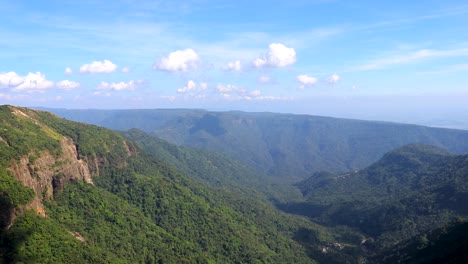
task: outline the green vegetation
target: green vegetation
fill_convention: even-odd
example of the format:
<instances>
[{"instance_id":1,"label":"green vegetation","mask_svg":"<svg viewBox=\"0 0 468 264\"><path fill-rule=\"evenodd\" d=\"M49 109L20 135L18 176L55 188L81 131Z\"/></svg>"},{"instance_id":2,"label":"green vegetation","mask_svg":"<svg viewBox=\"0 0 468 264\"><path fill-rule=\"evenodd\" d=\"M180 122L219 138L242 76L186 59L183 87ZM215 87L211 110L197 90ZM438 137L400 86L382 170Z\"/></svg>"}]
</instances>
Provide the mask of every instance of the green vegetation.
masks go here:
<instances>
[{"instance_id":1,"label":"green vegetation","mask_svg":"<svg viewBox=\"0 0 468 264\"><path fill-rule=\"evenodd\" d=\"M100 127L74 122L59 118L47 112L40 111L36 113L42 123L61 134L72 139L75 144L80 156L88 159L97 158L102 162L107 162L116 166L123 164L133 146L124 144L126 142L120 134L116 133L112 133L107 129ZM99 159L105 157L107 159Z\"/></svg>"},{"instance_id":2,"label":"green vegetation","mask_svg":"<svg viewBox=\"0 0 468 264\"><path fill-rule=\"evenodd\" d=\"M291 261L297 263L313 263L315 258L310 252L317 253L321 244L331 243L335 238L331 232L300 217L291 216L281 212L256 195L252 195L240 185L232 190L226 184L220 188L209 187L193 180L201 176L201 172L190 178L154 156L147 154L115 132L94 126L71 122L46 113L47 112L32 112L35 121L45 134L55 134L70 138L77 144L78 158L88 162L97 176L93 178L95 186L78 181L66 184L61 191L54 193L54 199L46 203L47 219L38 217L31 213L20 214L10 229L2 231L0 254L6 262L28 262L35 258L40 262L62 262L73 251L77 252L70 262L155 263L283 263ZM217 170L207 177L210 181L217 177L223 181ZM329 254L331 258L341 256L338 252ZM15 204L24 204L28 199L20 199ZM304 229L307 235L300 236ZM6 189L14 189L8 185Z\"/></svg>"},{"instance_id":3,"label":"green vegetation","mask_svg":"<svg viewBox=\"0 0 468 264\"><path fill-rule=\"evenodd\" d=\"M81 235L85 239L83 243L91 247L102 249L101 251L117 258L123 263L195 263L201 261L201 256L195 252L194 246L187 242L171 235L136 208L117 196L106 191L84 183L79 182L67 186L64 190L55 200L48 203L47 207L50 217L63 226Z\"/></svg>"},{"instance_id":4,"label":"green vegetation","mask_svg":"<svg viewBox=\"0 0 468 264\"><path fill-rule=\"evenodd\" d=\"M212 112L200 110L71 110L50 109L55 113L73 120L91 123L122 131L137 128L174 144L220 152L282 182L290 183L309 178L314 172L325 171L339 173L361 169L375 162L387 152L407 144L420 143L442 147L454 153L468 153L468 131L433 128L411 125L300 115L265 113L221 112Z\"/></svg>"},{"instance_id":5,"label":"green vegetation","mask_svg":"<svg viewBox=\"0 0 468 264\"><path fill-rule=\"evenodd\" d=\"M16 160L24 156L33 155L38 152L46 149L54 155L60 155L60 137L52 133L47 133L48 131L38 124L36 118L36 112L25 108L17 108L9 106L0 106L0 166L8 167L11 160Z\"/></svg>"},{"instance_id":6,"label":"green vegetation","mask_svg":"<svg viewBox=\"0 0 468 264\"><path fill-rule=\"evenodd\" d=\"M3 169L5 168L0 167L0 204L3 209L16 207L22 204L25 204L31 200L34 196L34 192L30 189L25 187L8 172Z\"/></svg>"},{"instance_id":7,"label":"green vegetation","mask_svg":"<svg viewBox=\"0 0 468 264\"><path fill-rule=\"evenodd\" d=\"M226 190L235 190L244 194L250 195L257 194L276 201L286 201L299 199L302 195L293 186L274 183L269 177L246 166L240 162L229 158L223 154L199 149L177 146L169 143L156 137L149 135L138 129L132 129L122 133L126 139L130 140L136 143L148 153L183 172L187 175L196 180L203 183Z\"/></svg>"},{"instance_id":8,"label":"green vegetation","mask_svg":"<svg viewBox=\"0 0 468 264\"><path fill-rule=\"evenodd\" d=\"M118 111L123 126L129 112L134 116L133 125L153 116L160 129L152 134L165 133L180 143L223 151L228 148L232 153L224 154L174 145L135 129L120 133L99 127L65 120L45 112L5 106L0 108L1 121L0 136L1 161L0 166L0 262L9 263L313 263L419 263L443 260L454 263L466 260L466 221L459 217L468 215L468 208L465 202L468 198L468 155L455 155L439 148L420 144L406 146L387 153L378 161L364 169L347 173L313 172L320 168L330 168L335 171L362 166L377 157L353 152L371 149L373 154L411 140L431 140L438 145L447 144L460 151L464 149L464 140L455 147L455 141L466 136L464 132L405 126L406 134L397 140L389 136L388 141L369 135L381 132L383 136L402 130L395 124L365 122L298 116L265 114L225 113L221 114L182 110L172 112L167 116L154 117L151 110L140 112ZM23 157L31 164L36 163L40 151L48 151L58 157L61 153L60 141L67 138L76 143L77 158L87 163L93 175L93 185L72 179L54 190L53 199L45 201L46 218L37 215L25 205L34 197L34 191L23 186L7 168ZM238 161L232 161L229 156L240 155L261 170L289 181L309 174L313 175L293 186L275 183L267 176ZM349 131L344 136L336 132L338 128ZM58 162L53 169L64 165Z\"/></svg>"},{"instance_id":9,"label":"green vegetation","mask_svg":"<svg viewBox=\"0 0 468 264\"><path fill-rule=\"evenodd\" d=\"M468 232L468 222L464 219L460 219L446 227L436 229L426 234L420 235L398 244L391 248L388 252L384 252L384 254L378 255L370 259L372 263L454 263L467 263L468 259L468 239L466 235Z\"/></svg>"},{"instance_id":10,"label":"green vegetation","mask_svg":"<svg viewBox=\"0 0 468 264\"><path fill-rule=\"evenodd\" d=\"M15 220L15 224L9 229L1 234L0 241L0 247L4 253L3 258L4 263L81 263L85 262L90 263L118 263L116 258L107 252L103 251L96 247L88 245L74 238L70 232L52 219L45 218L37 215L33 211L28 211Z\"/></svg>"},{"instance_id":11,"label":"green vegetation","mask_svg":"<svg viewBox=\"0 0 468 264\"><path fill-rule=\"evenodd\" d=\"M369 251L378 252L386 251L396 244L426 233L436 228L441 228L447 226L458 216L468 214L468 208L464 202L468 196L468 156L455 156L435 147L423 145L409 145L386 154L380 161L361 171L347 174L337 175L326 173L319 173L297 185L301 189L307 200L301 203L280 205L286 211L305 215L316 221L329 225L343 225L356 228L368 237L372 237L365 244Z\"/></svg>"}]
</instances>

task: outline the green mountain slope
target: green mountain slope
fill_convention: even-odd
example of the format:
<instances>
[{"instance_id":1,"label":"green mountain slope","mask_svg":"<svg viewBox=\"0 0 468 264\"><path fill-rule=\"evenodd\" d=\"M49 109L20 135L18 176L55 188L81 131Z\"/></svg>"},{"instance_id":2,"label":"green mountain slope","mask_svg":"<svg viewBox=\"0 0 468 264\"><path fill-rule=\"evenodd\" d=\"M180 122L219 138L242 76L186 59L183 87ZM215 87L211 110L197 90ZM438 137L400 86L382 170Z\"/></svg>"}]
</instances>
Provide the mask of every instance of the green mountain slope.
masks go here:
<instances>
[{"instance_id":1,"label":"green mountain slope","mask_svg":"<svg viewBox=\"0 0 468 264\"><path fill-rule=\"evenodd\" d=\"M305 202L279 205L284 211L305 215L319 222L331 225L343 225L356 228L370 238L363 245L367 250L379 252L387 250L397 244L435 229L444 227L451 223L456 217L468 215L468 207L465 202L468 197L468 155L453 155L441 149L425 145L408 145L385 154L382 159L365 169L351 173L336 175L329 173L318 173L306 180L297 184L305 198Z\"/></svg>"},{"instance_id":2,"label":"green mountain slope","mask_svg":"<svg viewBox=\"0 0 468 264\"><path fill-rule=\"evenodd\" d=\"M411 125L299 115L264 113L224 112L211 112L200 110L75 110L49 109L59 115L74 120L92 123L119 130L137 128L175 144L189 146L222 152L264 173L289 182L306 178L318 171L344 172L363 168L378 160L384 153L407 144L420 143L442 147L454 153L466 153L468 149L468 131L433 128Z\"/></svg>"},{"instance_id":3,"label":"green mountain slope","mask_svg":"<svg viewBox=\"0 0 468 264\"><path fill-rule=\"evenodd\" d=\"M2 115L0 131L1 171L0 191L1 211L0 255L3 262L54 263L68 259L70 263L257 263L312 263L324 257L328 260L348 259L355 264L360 255L356 243L342 251L332 250L325 257L320 250L322 246L338 241L346 241L345 232L337 232L317 225L303 218L284 214L259 197L224 188L210 187L196 180L197 176L189 177L153 155L147 154L134 143L124 139L121 134L100 127L67 121L45 112L10 106L1 106L0 111Z\"/></svg>"},{"instance_id":4,"label":"green mountain slope","mask_svg":"<svg viewBox=\"0 0 468 264\"><path fill-rule=\"evenodd\" d=\"M248 195L257 194L271 200L279 201L296 200L302 196L294 186L275 184L269 177L257 171L246 166L242 163L228 157L222 153L193 148L178 146L169 143L154 136L151 136L140 130L136 129L132 129L121 134L126 138L136 143L148 153L178 169L194 179L209 185L229 190L234 190Z\"/></svg>"},{"instance_id":5,"label":"green mountain slope","mask_svg":"<svg viewBox=\"0 0 468 264\"><path fill-rule=\"evenodd\" d=\"M454 263L468 263L468 238L466 235L468 232L468 224L466 219L461 219L446 227L436 229L426 234L421 235L398 244L388 251L374 257L370 259L370 263Z\"/></svg>"}]
</instances>

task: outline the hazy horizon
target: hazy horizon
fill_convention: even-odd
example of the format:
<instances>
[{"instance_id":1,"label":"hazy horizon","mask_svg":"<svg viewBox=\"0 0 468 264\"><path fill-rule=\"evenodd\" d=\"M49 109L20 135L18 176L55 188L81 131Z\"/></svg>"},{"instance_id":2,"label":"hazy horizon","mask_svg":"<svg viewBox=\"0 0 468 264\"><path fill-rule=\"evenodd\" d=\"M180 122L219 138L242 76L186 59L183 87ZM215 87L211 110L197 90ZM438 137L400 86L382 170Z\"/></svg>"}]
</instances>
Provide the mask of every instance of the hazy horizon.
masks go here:
<instances>
[{"instance_id":1,"label":"hazy horizon","mask_svg":"<svg viewBox=\"0 0 468 264\"><path fill-rule=\"evenodd\" d=\"M468 107L464 98L452 98L452 102L448 105L432 102L431 106L425 101L419 101L412 97L387 97L383 98L375 97L370 100L368 96L361 98L329 98L326 101L316 97L314 101L310 100L295 101L294 107L285 104L281 105L251 104L243 104L236 107L235 105L210 105L212 106L201 105L190 107L182 105L177 105L157 107L145 107L136 105L131 107L84 107L67 105L50 107L38 106L25 106L35 108L78 109L109 110L126 110L149 109L197 109L211 111L233 111L256 112L266 112L290 114L302 114L320 116L363 120L391 122L422 125L436 127L462 129L468 129L468 117L467 119ZM433 101L438 99L437 97L427 98ZM371 111L378 108L381 111ZM341 106L338 108L334 107L337 105Z\"/></svg>"},{"instance_id":2,"label":"hazy horizon","mask_svg":"<svg viewBox=\"0 0 468 264\"><path fill-rule=\"evenodd\" d=\"M399 1L386 2L364 1L295 1L286 3L266 1L182 1L178 2L121 0L110 3L95 1L65 2L61 1L33 2L21 0L2 4L0 55L0 103L32 107L125 109L158 108L198 108L213 110L265 111L411 123L445 127L468 128L468 74L468 42L465 25L468 21L468 5L463 1L426 1L422 4Z\"/></svg>"}]
</instances>

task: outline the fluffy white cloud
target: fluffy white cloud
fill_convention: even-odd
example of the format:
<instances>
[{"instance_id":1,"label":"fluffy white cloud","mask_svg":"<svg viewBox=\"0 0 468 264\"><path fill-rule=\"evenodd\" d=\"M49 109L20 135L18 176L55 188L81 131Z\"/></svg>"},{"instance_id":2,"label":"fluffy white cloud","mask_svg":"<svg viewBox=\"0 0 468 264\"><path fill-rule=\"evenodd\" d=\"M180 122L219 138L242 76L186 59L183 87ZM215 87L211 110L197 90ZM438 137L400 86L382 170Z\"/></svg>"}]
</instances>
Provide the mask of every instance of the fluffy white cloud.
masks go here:
<instances>
[{"instance_id":1,"label":"fluffy white cloud","mask_svg":"<svg viewBox=\"0 0 468 264\"><path fill-rule=\"evenodd\" d=\"M178 93L185 93L195 90L197 86L195 82L191 80L188 81L186 86L177 90Z\"/></svg>"},{"instance_id":2,"label":"fluffy white cloud","mask_svg":"<svg viewBox=\"0 0 468 264\"><path fill-rule=\"evenodd\" d=\"M73 71L72 70L70 67L66 67L64 73L68 75L72 74Z\"/></svg>"},{"instance_id":3,"label":"fluffy white cloud","mask_svg":"<svg viewBox=\"0 0 468 264\"><path fill-rule=\"evenodd\" d=\"M271 80L271 78L267 76L260 76L257 80L258 82L263 83L269 83Z\"/></svg>"},{"instance_id":4,"label":"fluffy white cloud","mask_svg":"<svg viewBox=\"0 0 468 264\"><path fill-rule=\"evenodd\" d=\"M177 92L180 93L185 93L194 92L199 93L207 89L208 89L208 84L204 82L201 82L197 84L192 80L189 80L186 85L182 88L177 89ZM199 94L195 96L202 96L202 94Z\"/></svg>"},{"instance_id":5,"label":"fluffy white cloud","mask_svg":"<svg viewBox=\"0 0 468 264\"><path fill-rule=\"evenodd\" d=\"M186 49L184 50L180 50L172 52L166 57L161 58L158 62L153 65L153 68L159 70L173 72L185 72L191 69L196 69L198 63L200 59L198 55L194 50L190 49Z\"/></svg>"},{"instance_id":6,"label":"fluffy white cloud","mask_svg":"<svg viewBox=\"0 0 468 264\"><path fill-rule=\"evenodd\" d=\"M121 69L121 73L127 73L131 70L127 67L125 67Z\"/></svg>"},{"instance_id":7,"label":"fluffy white cloud","mask_svg":"<svg viewBox=\"0 0 468 264\"><path fill-rule=\"evenodd\" d=\"M80 87L80 83L78 82L71 81L67 80L64 80L56 83L56 87L57 87L61 89L68 90L72 90L77 88Z\"/></svg>"},{"instance_id":8,"label":"fluffy white cloud","mask_svg":"<svg viewBox=\"0 0 468 264\"><path fill-rule=\"evenodd\" d=\"M24 90L31 91L41 91L50 88L54 87L54 82L47 80L44 75L39 72L33 73L28 73L25 77L20 76L14 72L9 72L5 73L0 73L0 88L7 88L12 89L18 91Z\"/></svg>"},{"instance_id":9,"label":"fluffy white cloud","mask_svg":"<svg viewBox=\"0 0 468 264\"><path fill-rule=\"evenodd\" d=\"M328 82L333 84L338 82L340 80L340 76L335 73L336 74L332 74L327 80Z\"/></svg>"},{"instance_id":10,"label":"fluffy white cloud","mask_svg":"<svg viewBox=\"0 0 468 264\"><path fill-rule=\"evenodd\" d=\"M296 62L296 53L294 49L293 48L289 48L279 43L274 43L269 46L270 49L267 55L268 61L271 66L282 67L293 64Z\"/></svg>"},{"instance_id":11,"label":"fluffy white cloud","mask_svg":"<svg viewBox=\"0 0 468 264\"><path fill-rule=\"evenodd\" d=\"M40 73L41 72L38 72L34 73L28 73L28 75L24 77L24 82L15 87L15 90L31 90L29 91L36 90L42 90L46 89L51 88L54 86L54 82L47 80L46 81L45 75Z\"/></svg>"},{"instance_id":12,"label":"fluffy white cloud","mask_svg":"<svg viewBox=\"0 0 468 264\"><path fill-rule=\"evenodd\" d=\"M267 65L267 60L261 58L257 58L251 63L255 66L253 67L259 68Z\"/></svg>"},{"instance_id":13,"label":"fluffy white cloud","mask_svg":"<svg viewBox=\"0 0 468 264\"><path fill-rule=\"evenodd\" d=\"M24 78L18 75L14 72L8 72L6 73L0 73L0 88L13 88L23 83L24 79Z\"/></svg>"},{"instance_id":14,"label":"fluffy white cloud","mask_svg":"<svg viewBox=\"0 0 468 264\"><path fill-rule=\"evenodd\" d=\"M103 60L105 61L94 61L91 63L82 65L79 69L80 73L88 73L92 74L97 73L110 73L114 72L117 68L117 65L108 60Z\"/></svg>"},{"instance_id":15,"label":"fluffy white cloud","mask_svg":"<svg viewBox=\"0 0 468 264\"><path fill-rule=\"evenodd\" d=\"M144 83L144 81L140 80L132 80L128 82L111 83L103 82L101 82L97 88L99 90L112 90L116 91L129 90L133 90L137 89L140 85Z\"/></svg>"},{"instance_id":16,"label":"fluffy white cloud","mask_svg":"<svg viewBox=\"0 0 468 264\"><path fill-rule=\"evenodd\" d=\"M238 71L238 72L242 70L242 65L240 61L238 59L237 61L231 62L228 63L225 69L229 71Z\"/></svg>"},{"instance_id":17,"label":"fluffy white cloud","mask_svg":"<svg viewBox=\"0 0 468 264\"><path fill-rule=\"evenodd\" d=\"M296 53L293 48L289 48L284 45L280 43L273 43L269 45L269 50L264 57L257 58L252 62L253 66L258 68L267 66L274 67L282 67L290 65L296 63Z\"/></svg>"},{"instance_id":18,"label":"fluffy white cloud","mask_svg":"<svg viewBox=\"0 0 468 264\"><path fill-rule=\"evenodd\" d=\"M306 86L310 86L316 84L318 81L318 79L314 77L309 76L304 74L305 75L300 75L296 77L296 80L301 84L300 88L302 89L306 87Z\"/></svg>"}]
</instances>

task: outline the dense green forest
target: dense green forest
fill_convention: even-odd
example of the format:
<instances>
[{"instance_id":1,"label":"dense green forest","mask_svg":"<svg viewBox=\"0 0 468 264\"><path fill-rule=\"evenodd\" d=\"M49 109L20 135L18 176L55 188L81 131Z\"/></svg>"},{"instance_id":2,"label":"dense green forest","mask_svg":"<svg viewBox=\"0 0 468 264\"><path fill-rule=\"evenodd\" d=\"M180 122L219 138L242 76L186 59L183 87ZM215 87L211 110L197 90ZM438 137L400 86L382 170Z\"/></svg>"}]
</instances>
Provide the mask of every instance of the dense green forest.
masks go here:
<instances>
[{"instance_id":1,"label":"dense green forest","mask_svg":"<svg viewBox=\"0 0 468 264\"><path fill-rule=\"evenodd\" d=\"M307 201L280 205L284 210L293 213L305 215L317 222L330 225L344 225L356 228L362 233L366 235L366 242L362 245L372 252L384 252L391 249L398 243L423 235L432 230L450 225L460 216L468 216L468 208L465 203L468 196L468 155L453 155L439 148L425 145L407 145L384 155L378 162L360 171L336 175L324 172L316 174L308 179L297 184Z\"/></svg>"},{"instance_id":2,"label":"dense green forest","mask_svg":"<svg viewBox=\"0 0 468 264\"><path fill-rule=\"evenodd\" d=\"M4 106L2 110L6 113L3 120L4 129L10 130L16 126L33 127L33 132L41 135L36 143L32 138L31 147L19 154L28 156L31 169L43 151L50 152L41 142L56 146L50 150L57 159L55 166L60 167L61 152L59 141L66 137L72 139L78 152L77 159L90 163L94 184L71 179L63 186L57 186L53 197L47 199L43 193L35 193L45 205L47 217L38 216L25 205L34 196L30 189L21 185L11 172L2 173L1 197L3 206L13 209L16 218L11 226L3 226L0 242L3 262L44 263L64 262L68 258L70 262L153 263L284 263L292 261L296 263L311 263L320 258L319 247L340 239L347 232L336 232L313 223L304 218L283 213L263 199L243 188L241 183L237 188L226 188L228 184L216 187L194 179L151 154L145 152L131 142L125 140L119 133L98 127L64 120L44 112L37 112L22 108ZM17 156L11 155L17 151L9 135L0 131L0 135L5 142L0 142L4 152L13 157L9 162L14 164ZM358 255L352 250L327 254L328 259L357 259ZM54 182L64 177L58 174L52 178ZM40 174L31 173L30 177L36 177ZM26 129L22 129L22 133L31 133ZM305 231L307 236L298 236Z\"/></svg>"},{"instance_id":3,"label":"dense green forest","mask_svg":"<svg viewBox=\"0 0 468 264\"><path fill-rule=\"evenodd\" d=\"M457 155L438 147L420 144L407 145L388 152L373 164L343 173L339 163L331 172L308 170L309 177L293 184L279 184L266 172L225 154L207 151L202 143L199 148L177 146L137 129L118 132L93 125L69 121L45 112L3 105L0 109L0 263L432 263L436 262L461 263L467 259L466 217L468 213L468 155ZM199 111L201 119L192 119L193 126L187 126L189 134L208 133L216 137L235 134L222 118ZM450 137L460 140L459 152L463 149L464 132L445 130L437 132L427 129L425 133L438 142L451 142ZM178 110L153 121L162 125L191 111ZM288 144L290 130L286 129L283 144ZM276 122L291 126L291 122L280 118ZM372 133L381 133L371 121ZM258 155L263 151L257 141ZM88 169L92 180L86 178ZM153 111L142 111L152 116ZM395 124L379 124L391 127ZM245 155L253 149L245 149Z\"/></svg>"},{"instance_id":4,"label":"dense green forest","mask_svg":"<svg viewBox=\"0 0 468 264\"><path fill-rule=\"evenodd\" d=\"M212 186L233 190L250 195L256 194L270 200L283 201L296 200L302 197L298 189L290 185L278 184L273 181L266 175L249 167L238 161L232 159L221 153L209 151L202 149L177 146L137 129L132 129L121 133L125 138L136 143L148 153L169 164L196 180Z\"/></svg>"},{"instance_id":5,"label":"dense green forest","mask_svg":"<svg viewBox=\"0 0 468 264\"><path fill-rule=\"evenodd\" d=\"M156 136L173 144L194 147L223 153L283 183L289 183L307 178L315 172L324 171L339 173L361 169L376 161L387 152L407 144L422 143L444 148L454 153L468 153L468 131L434 128L412 125L383 122L354 120L315 116L270 113L224 112L212 112L201 110L180 109L168 110L81 110L47 109L60 116L73 120L95 124L113 129L125 131L134 128L140 129L151 135Z\"/></svg>"}]
</instances>

